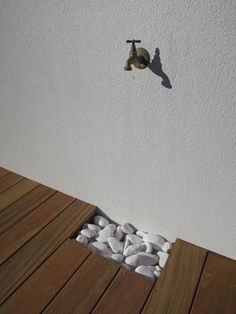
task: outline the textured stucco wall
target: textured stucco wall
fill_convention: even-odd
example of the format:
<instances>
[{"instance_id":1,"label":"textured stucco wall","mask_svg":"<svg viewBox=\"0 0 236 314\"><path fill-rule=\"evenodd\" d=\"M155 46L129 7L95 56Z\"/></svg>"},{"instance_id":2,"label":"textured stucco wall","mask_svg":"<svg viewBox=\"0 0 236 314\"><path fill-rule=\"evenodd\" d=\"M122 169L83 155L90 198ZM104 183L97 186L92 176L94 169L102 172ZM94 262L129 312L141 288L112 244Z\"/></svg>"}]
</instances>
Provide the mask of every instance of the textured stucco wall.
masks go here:
<instances>
[{"instance_id":1,"label":"textured stucco wall","mask_svg":"<svg viewBox=\"0 0 236 314\"><path fill-rule=\"evenodd\" d=\"M6 167L97 205L118 222L129 221L143 229L161 233L171 240L179 236L236 259L236 218L235 209L236 157L235 144L236 132L235 43L236 19L236 2L232 0L180 0L140 1L136 0L38 1L1 0L0 5L0 164ZM124 41L133 38L141 39L143 47L147 48L153 58L158 47L164 72L169 78L172 89L163 87L161 78L149 69L124 72L123 67L130 47Z\"/></svg>"}]
</instances>

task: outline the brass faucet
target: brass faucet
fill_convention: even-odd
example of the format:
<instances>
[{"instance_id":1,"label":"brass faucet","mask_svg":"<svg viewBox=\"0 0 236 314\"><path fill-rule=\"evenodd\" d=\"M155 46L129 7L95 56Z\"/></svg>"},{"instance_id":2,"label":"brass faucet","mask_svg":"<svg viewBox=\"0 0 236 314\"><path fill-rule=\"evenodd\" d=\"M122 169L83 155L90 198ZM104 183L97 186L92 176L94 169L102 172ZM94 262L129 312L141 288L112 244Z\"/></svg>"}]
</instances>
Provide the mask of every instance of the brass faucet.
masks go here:
<instances>
[{"instance_id":1,"label":"brass faucet","mask_svg":"<svg viewBox=\"0 0 236 314\"><path fill-rule=\"evenodd\" d=\"M136 48L135 43L141 43L141 40L136 40L132 39L134 40L128 40L125 42L130 43L131 43L131 47L129 55L129 57L126 62L125 65L124 70L127 71L131 71L132 69L131 65L133 64L136 68L141 69L145 69L148 65L150 61L150 56L147 50L143 48Z\"/></svg>"}]
</instances>

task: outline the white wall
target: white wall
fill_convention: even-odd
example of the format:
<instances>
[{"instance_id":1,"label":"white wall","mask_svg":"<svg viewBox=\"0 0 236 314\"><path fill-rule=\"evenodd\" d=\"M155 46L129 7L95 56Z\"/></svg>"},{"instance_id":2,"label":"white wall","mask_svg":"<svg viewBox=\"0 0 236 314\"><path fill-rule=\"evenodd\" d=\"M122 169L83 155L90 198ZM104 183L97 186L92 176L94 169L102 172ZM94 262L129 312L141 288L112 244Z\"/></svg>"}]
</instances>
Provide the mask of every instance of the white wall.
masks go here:
<instances>
[{"instance_id":1,"label":"white wall","mask_svg":"<svg viewBox=\"0 0 236 314\"><path fill-rule=\"evenodd\" d=\"M81 0L67 1L1 0L0 8L0 164L6 167L97 205L118 222L128 221L145 230L161 233L172 241L178 236L236 259L235 168L236 109L235 66L236 1L223 0L178 0L141 1L135 0ZM153 58L158 46L163 69L170 80L173 89L164 88L161 78L148 69L129 72L122 71L130 47L125 41L132 38L140 39Z\"/></svg>"}]
</instances>

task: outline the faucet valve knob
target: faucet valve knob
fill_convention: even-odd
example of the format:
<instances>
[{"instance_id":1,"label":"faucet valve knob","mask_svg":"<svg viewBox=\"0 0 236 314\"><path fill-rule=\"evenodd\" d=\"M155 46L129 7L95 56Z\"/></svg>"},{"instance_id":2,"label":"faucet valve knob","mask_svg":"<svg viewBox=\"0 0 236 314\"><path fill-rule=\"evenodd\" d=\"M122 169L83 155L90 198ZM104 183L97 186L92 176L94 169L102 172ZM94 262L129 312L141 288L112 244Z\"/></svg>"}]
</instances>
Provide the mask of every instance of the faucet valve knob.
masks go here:
<instances>
[{"instance_id":1,"label":"faucet valve knob","mask_svg":"<svg viewBox=\"0 0 236 314\"><path fill-rule=\"evenodd\" d=\"M141 40L136 40L132 39L134 40L128 40L125 42L130 43L134 43L132 44L137 43L141 43Z\"/></svg>"}]
</instances>

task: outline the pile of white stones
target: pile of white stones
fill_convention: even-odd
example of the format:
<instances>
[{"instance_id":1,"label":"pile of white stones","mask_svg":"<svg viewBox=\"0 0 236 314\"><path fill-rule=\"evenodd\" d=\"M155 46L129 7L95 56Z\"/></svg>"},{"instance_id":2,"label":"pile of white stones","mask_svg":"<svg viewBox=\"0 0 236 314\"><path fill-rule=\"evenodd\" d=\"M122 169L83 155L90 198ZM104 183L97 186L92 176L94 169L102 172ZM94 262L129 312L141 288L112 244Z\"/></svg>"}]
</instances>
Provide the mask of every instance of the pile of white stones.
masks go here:
<instances>
[{"instance_id":1,"label":"pile of white stones","mask_svg":"<svg viewBox=\"0 0 236 314\"><path fill-rule=\"evenodd\" d=\"M131 225L127 223L117 226L113 223L110 223L106 218L99 215L96 215L93 220L93 223L87 223L83 225L76 238L77 241L103 256L111 259L122 264L127 268L143 275L153 278L158 278L168 258L171 245L166 239L159 235L146 233L141 231L136 231Z\"/></svg>"}]
</instances>

